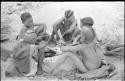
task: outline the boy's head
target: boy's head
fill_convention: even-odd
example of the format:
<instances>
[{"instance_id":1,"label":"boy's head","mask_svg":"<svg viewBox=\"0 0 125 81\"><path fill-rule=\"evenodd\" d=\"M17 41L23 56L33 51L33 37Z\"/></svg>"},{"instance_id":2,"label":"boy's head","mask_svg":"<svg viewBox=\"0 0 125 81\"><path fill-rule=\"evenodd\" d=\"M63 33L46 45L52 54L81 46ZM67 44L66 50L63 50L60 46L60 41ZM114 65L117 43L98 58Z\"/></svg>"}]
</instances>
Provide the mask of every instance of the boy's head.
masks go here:
<instances>
[{"instance_id":1,"label":"boy's head","mask_svg":"<svg viewBox=\"0 0 125 81\"><path fill-rule=\"evenodd\" d=\"M93 19L90 17L84 17L86 18L82 18L80 21L81 27L83 26L87 26L92 27L94 23Z\"/></svg>"},{"instance_id":2,"label":"boy's head","mask_svg":"<svg viewBox=\"0 0 125 81\"><path fill-rule=\"evenodd\" d=\"M66 20L67 19L71 17L75 14L74 13L72 10L66 10L65 13Z\"/></svg>"},{"instance_id":3,"label":"boy's head","mask_svg":"<svg viewBox=\"0 0 125 81\"><path fill-rule=\"evenodd\" d=\"M34 26L33 25L33 20L31 14L27 12L23 13L21 15L21 20L24 25L28 27Z\"/></svg>"}]
</instances>

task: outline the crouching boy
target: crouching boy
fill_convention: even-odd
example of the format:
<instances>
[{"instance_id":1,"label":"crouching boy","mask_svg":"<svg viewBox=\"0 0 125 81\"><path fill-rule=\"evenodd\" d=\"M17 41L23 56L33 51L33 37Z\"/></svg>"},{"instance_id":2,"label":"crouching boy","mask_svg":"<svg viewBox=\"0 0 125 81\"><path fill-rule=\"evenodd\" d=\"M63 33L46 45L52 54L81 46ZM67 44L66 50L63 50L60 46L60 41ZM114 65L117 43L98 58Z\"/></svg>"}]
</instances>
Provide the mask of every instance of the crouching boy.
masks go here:
<instances>
[{"instance_id":1,"label":"crouching boy","mask_svg":"<svg viewBox=\"0 0 125 81\"><path fill-rule=\"evenodd\" d=\"M36 55L38 54L36 53L39 53L38 49L39 49L38 47L40 46L36 45L35 45L37 37L36 33L25 33L25 35L23 39L19 41L19 42L15 47L13 52L14 66L14 67L19 73L24 75L25 76L33 76L37 73L35 72L38 72L37 68L39 65L39 61L38 63L32 58ZM8 69L8 73L11 73L10 69L9 71ZM42 71L42 67L40 70ZM40 55L42 55L41 53ZM42 61L41 62L42 64Z\"/></svg>"}]
</instances>

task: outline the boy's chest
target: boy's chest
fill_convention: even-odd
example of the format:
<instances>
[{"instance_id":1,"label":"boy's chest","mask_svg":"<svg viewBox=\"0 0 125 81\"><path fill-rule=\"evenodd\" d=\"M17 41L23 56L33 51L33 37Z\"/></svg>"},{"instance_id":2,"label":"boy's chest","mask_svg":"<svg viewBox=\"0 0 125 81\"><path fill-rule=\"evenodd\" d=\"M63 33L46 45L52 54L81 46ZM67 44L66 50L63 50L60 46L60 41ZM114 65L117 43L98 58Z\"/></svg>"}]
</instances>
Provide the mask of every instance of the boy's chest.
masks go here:
<instances>
[{"instance_id":1,"label":"boy's chest","mask_svg":"<svg viewBox=\"0 0 125 81\"><path fill-rule=\"evenodd\" d=\"M33 26L35 27L27 28L26 27L26 31L27 33L34 32L38 30L38 26Z\"/></svg>"},{"instance_id":2,"label":"boy's chest","mask_svg":"<svg viewBox=\"0 0 125 81\"><path fill-rule=\"evenodd\" d=\"M60 23L58 25L59 28L61 33L63 34L65 31L69 29L71 24L72 24L72 22L68 20L64 20L66 21L63 21Z\"/></svg>"},{"instance_id":3,"label":"boy's chest","mask_svg":"<svg viewBox=\"0 0 125 81\"><path fill-rule=\"evenodd\" d=\"M31 28L26 28L25 33L28 33L35 32L35 28L33 27Z\"/></svg>"}]
</instances>

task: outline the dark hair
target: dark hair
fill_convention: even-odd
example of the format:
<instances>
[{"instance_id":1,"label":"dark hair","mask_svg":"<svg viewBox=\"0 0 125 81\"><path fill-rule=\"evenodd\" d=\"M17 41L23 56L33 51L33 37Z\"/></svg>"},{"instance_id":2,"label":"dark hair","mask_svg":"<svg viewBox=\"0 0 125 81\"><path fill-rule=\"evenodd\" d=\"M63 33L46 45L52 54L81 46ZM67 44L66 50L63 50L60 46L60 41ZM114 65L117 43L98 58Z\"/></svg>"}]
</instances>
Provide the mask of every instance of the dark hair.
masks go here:
<instances>
[{"instance_id":1,"label":"dark hair","mask_svg":"<svg viewBox=\"0 0 125 81\"><path fill-rule=\"evenodd\" d=\"M92 26L94 23L93 19L90 17L84 17L86 18L83 18L79 21L83 24L82 25Z\"/></svg>"},{"instance_id":2,"label":"dark hair","mask_svg":"<svg viewBox=\"0 0 125 81\"><path fill-rule=\"evenodd\" d=\"M20 17L21 17L22 22L25 22L27 18L31 18L32 17L30 13L26 12L24 13L22 13Z\"/></svg>"},{"instance_id":3,"label":"dark hair","mask_svg":"<svg viewBox=\"0 0 125 81\"><path fill-rule=\"evenodd\" d=\"M66 10L65 13L66 18L67 18L71 17L74 13L72 10Z\"/></svg>"}]
</instances>

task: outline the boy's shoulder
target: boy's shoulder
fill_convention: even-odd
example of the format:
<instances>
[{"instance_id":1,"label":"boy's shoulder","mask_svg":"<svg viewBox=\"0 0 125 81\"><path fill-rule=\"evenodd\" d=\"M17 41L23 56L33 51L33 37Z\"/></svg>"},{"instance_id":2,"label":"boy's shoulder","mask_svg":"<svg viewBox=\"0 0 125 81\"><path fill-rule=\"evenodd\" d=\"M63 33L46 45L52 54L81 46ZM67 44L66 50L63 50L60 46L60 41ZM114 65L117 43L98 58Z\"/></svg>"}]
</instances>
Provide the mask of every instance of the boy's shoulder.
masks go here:
<instances>
[{"instance_id":1,"label":"boy's shoulder","mask_svg":"<svg viewBox=\"0 0 125 81\"><path fill-rule=\"evenodd\" d=\"M28 30L28 28L24 25L23 24L21 30Z\"/></svg>"},{"instance_id":2,"label":"boy's shoulder","mask_svg":"<svg viewBox=\"0 0 125 81\"><path fill-rule=\"evenodd\" d=\"M90 28L86 27L83 27L81 31L83 32L87 32L86 33L90 31Z\"/></svg>"},{"instance_id":3,"label":"boy's shoulder","mask_svg":"<svg viewBox=\"0 0 125 81\"><path fill-rule=\"evenodd\" d=\"M25 29L27 27L25 25L21 25L21 29Z\"/></svg>"},{"instance_id":4,"label":"boy's shoulder","mask_svg":"<svg viewBox=\"0 0 125 81\"><path fill-rule=\"evenodd\" d=\"M65 19L63 16L62 18L61 18L54 23L53 25L57 25L63 22Z\"/></svg>"}]
</instances>

